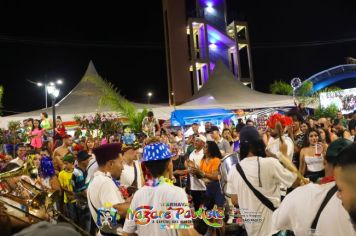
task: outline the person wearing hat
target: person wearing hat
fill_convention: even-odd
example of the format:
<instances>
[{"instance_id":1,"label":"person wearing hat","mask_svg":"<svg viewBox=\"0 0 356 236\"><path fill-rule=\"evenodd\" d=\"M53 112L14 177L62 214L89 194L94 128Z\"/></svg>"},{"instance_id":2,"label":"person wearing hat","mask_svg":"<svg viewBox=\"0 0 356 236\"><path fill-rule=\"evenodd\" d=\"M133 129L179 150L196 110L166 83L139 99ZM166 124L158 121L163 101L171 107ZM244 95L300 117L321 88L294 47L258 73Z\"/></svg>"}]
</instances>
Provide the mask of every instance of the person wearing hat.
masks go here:
<instances>
[{"instance_id":1,"label":"person wearing hat","mask_svg":"<svg viewBox=\"0 0 356 236\"><path fill-rule=\"evenodd\" d=\"M286 196L277 210L273 212L272 224L273 234L281 230L293 230L295 235L307 236L313 227L314 228L318 234L325 236L344 235L356 235L354 231L347 212L342 208L342 204L336 193L337 189L335 185L335 179L334 175L335 167L340 162L339 153L352 143L348 140L344 139L338 139L331 143L327 150L324 160L325 172L325 177L321 179L320 184L311 183L297 188ZM331 198L327 201L325 206L321 211L319 218L315 220L317 214L321 206L329 191Z\"/></svg>"},{"instance_id":2,"label":"person wearing hat","mask_svg":"<svg viewBox=\"0 0 356 236\"><path fill-rule=\"evenodd\" d=\"M74 158L72 154L66 154L63 158L63 170L59 173L58 178L60 184L63 192L64 192L64 208L65 206L67 216L71 219L76 223L78 223L77 216L76 201L75 196L73 190L72 178L74 167Z\"/></svg>"},{"instance_id":3,"label":"person wearing hat","mask_svg":"<svg viewBox=\"0 0 356 236\"><path fill-rule=\"evenodd\" d=\"M206 191L206 187L204 181L198 178L197 177L197 176L193 174L190 167L192 167L199 168L201 160L203 159L204 155L204 148L206 144L207 141L205 137L206 136L200 135L195 138L195 144L194 142L195 150L194 149L189 156L189 158L186 162L186 166L190 174L189 176L190 182L190 194L192 197L192 199L194 206L196 212L203 203L203 197Z\"/></svg>"},{"instance_id":4,"label":"person wearing hat","mask_svg":"<svg viewBox=\"0 0 356 236\"><path fill-rule=\"evenodd\" d=\"M135 134L131 133L131 130L125 129L124 134L122 138L122 149L123 165L123 169L120 178L120 182L122 186L128 187L128 191L131 193L142 187L144 183L144 179L143 174L140 163L137 159L138 155L138 150L140 146L136 138Z\"/></svg>"},{"instance_id":5,"label":"person wearing hat","mask_svg":"<svg viewBox=\"0 0 356 236\"><path fill-rule=\"evenodd\" d=\"M282 145L286 145L286 152L283 154L288 157L291 162L293 160L294 150L294 143L291 138L287 135L284 134L284 129L289 126L293 125L293 121L290 117L282 115L277 113L278 114L275 114L271 115L267 121L267 125L270 131L271 136L268 141L267 148L267 153L275 154L280 150Z\"/></svg>"},{"instance_id":6,"label":"person wearing hat","mask_svg":"<svg viewBox=\"0 0 356 236\"><path fill-rule=\"evenodd\" d=\"M217 144L222 155L224 156L230 153L233 153L232 148L227 140L226 140L222 137L221 136L219 128L216 126L211 126L210 130L211 134L211 137L216 144Z\"/></svg>"},{"instance_id":7,"label":"person wearing hat","mask_svg":"<svg viewBox=\"0 0 356 236\"><path fill-rule=\"evenodd\" d=\"M170 224L179 225L185 225L188 229L166 228L162 228L160 223L156 222L151 222L145 225L138 224L142 219L135 218L136 214L129 214L124 225L124 235L154 236L167 235L188 235L195 235L195 231L193 228L192 220L191 216L181 217L177 218L175 210L170 210L165 204L175 205L179 204L185 212L190 210L187 197L183 189L173 185L173 181L169 179L171 173L173 168L173 164L171 159L173 155L170 151L168 146L159 142L149 144L144 147L143 157L142 160L145 164L146 168L151 172L153 179L146 182L145 186L138 190L133 197L130 208L133 212L141 206L146 206L153 207L154 212L166 212L171 211L170 218L161 219Z\"/></svg>"},{"instance_id":8,"label":"person wearing hat","mask_svg":"<svg viewBox=\"0 0 356 236\"><path fill-rule=\"evenodd\" d=\"M77 153L77 159L78 165L74 169L72 179L73 190L75 194L78 217L78 223L81 228L88 232L90 231L91 220L91 216L88 205L87 198L87 189L88 185L86 183L87 171L86 169L88 165L90 156L86 151L82 150Z\"/></svg>"},{"instance_id":9,"label":"person wearing hat","mask_svg":"<svg viewBox=\"0 0 356 236\"><path fill-rule=\"evenodd\" d=\"M97 172L95 172L94 177L87 190L87 196L89 208L93 219L99 229L98 235L120 235L122 232L122 222L130 205L129 200L125 201L123 195L118 189L119 185L118 179L120 178L123 166L122 167L121 146L119 143L113 143L111 144L105 144L93 149L93 152L96 158L99 168ZM107 213L114 212L110 218L107 218Z\"/></svg>"},{"instance_id":10,"label":"person wearing hat","mask_svg":"<svg viewBox=\"0 0 356 236\"><path fill-rule=\"evenodd\" d=\"M227 185L227 192L231 197L232 202L235 206L239 206L246 230L249 236L268 235L271 231L272 209L266 205L258 198L237 169L239 166L248 182L270 202L274 207L278 207L281 198L280 185L283 184L288 187L297 184L297 175L285 169L277 159L270 157L265 159L265 146L256 128L249 126L244 126L240 132L240 157L241 161L229 171Z\"/></svg>"}]
</instances>

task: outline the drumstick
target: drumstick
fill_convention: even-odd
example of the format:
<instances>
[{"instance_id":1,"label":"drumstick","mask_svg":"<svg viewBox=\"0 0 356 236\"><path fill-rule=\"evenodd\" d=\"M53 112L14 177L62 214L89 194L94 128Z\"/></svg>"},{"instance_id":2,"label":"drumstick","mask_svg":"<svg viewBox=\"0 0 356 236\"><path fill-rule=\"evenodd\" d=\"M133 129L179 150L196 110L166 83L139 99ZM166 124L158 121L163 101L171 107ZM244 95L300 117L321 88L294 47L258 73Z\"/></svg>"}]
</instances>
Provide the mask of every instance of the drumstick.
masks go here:
<instances>
[{"instance_id":1,"label":"drumstick","mask_svg":"<svg viewBox=\"0 0 356 236\"><path fill-rule=\"evenodd\" d=\"M279 160L287 169L296 174L297 174L297 178L299 178L302 182L304 184L309 183L309 180L305 178L304 177L295 166L282 152L277 152L276 156L277 156Z\"/></svg>"}]
</instances>

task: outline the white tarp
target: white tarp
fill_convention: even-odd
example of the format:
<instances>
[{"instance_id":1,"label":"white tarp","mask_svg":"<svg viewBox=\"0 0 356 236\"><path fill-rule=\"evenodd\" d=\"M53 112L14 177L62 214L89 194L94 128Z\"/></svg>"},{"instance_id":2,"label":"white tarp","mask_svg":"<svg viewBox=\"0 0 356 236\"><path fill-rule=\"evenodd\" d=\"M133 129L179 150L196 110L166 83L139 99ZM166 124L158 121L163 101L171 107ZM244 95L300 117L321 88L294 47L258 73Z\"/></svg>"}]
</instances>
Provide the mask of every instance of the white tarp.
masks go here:
<instances>
[{"instance_id":1,"label":"white tarp","mask_svg":"<svg viewBox=\"0 0 356 236\"><path fill-rule=\"evenodd\" d=\"M206 84L188 101L177 108L187 109L204 108L214 108L237 109L251 109L260 108L279 107L294 106L293 96L276 95L259 92L251 89L236 79L221 61L218 61L212 74Z\"/></svg>"},{"instance_id":2,"label":"white tarp","mask_svg":"<svg viewBox=\"0 0 356 236\"><path fill-rule=\"evenodd\" d=\"M112 112L109 107L105 107L99 108L98 104L99 100L102 95L101 89L94 84L84 79L89 76L99 76L91 60L86 71L86 72L80 82L74 87L72 91L56 104L56 115L60 115L64 121L72 121L75 115L80 115L78 116L93 114L97 112ZM52 107L45 109L41 109L33 111L4 117L0 117L0 128L7 128L8 122L11 121L21 121L28 118L35 118L39 119L42 112L47 112L50 118L52 115ZM153 111L156 117L160 119L169 119L171 111L173 111L173 108L171 108L167 105L157 105L151 104L151 105L135 103L134 104L139 110L141 109L148 108Z\"/></svg>"}]
</instances>

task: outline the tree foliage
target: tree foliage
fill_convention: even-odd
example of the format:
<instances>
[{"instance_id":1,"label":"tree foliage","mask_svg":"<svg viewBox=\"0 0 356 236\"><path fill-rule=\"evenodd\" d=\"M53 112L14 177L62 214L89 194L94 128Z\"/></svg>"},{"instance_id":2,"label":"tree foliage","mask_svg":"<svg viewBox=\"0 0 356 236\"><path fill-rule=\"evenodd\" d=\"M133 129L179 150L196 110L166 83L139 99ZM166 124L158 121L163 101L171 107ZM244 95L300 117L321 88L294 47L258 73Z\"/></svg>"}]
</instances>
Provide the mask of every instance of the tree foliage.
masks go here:
<instances>
[{"instance_id":1,"label":"tree foliage","mask_svg":"<svg viewBox=\"0 0 356 236\"><path fill-rule=\"evenodd\" d=\"M100 107L105 106L109 106L112 110L117 112L128 119L128 124L132 130L137 132L141 131L142 121L147 114L147 109L143 109L142 111L138 111L134 105L134 104L129 101L121 95L117 88L111 83L105 80L98 76L89 76L84 79L93 83L98 86L101 90L103 95L100 97L99 104Z\"/></svg>"},{"instance_id":2,"label":"tree foliage","mask_svg":"<svg viewBox=\"0 0 356 236\"><path fill-rule=\"evenodd\" d=\"M293 91L293 89L291 85L283 81L279 80L280 81L274 81L274 83L270 85L270 90L272 94L287 95L292 95Z\"/></svg>"},{"instance_id":3,"label":"tree foliage","mask_svg":"<svg viewBox=\"0 0 356 236\"><path fill-rule=\"evenodd\" d=\"M0 108L2 108L2 100L4 92L4 90L3 86L0 85Z\"/></svg>"},{"instance_id":4,"label":"tree foliage","mask_svg":"<svg viewBox=\"0 0 356 236\"><path fill-rule=\"evenodd\" d=\"M334 119L336 116L339 109L338 108L336 104L330 104L330 105L326 107L321 107L319 104L319 107L314 110L314 117L318 119L322 117Z\"/></svg>"}]
</instances>

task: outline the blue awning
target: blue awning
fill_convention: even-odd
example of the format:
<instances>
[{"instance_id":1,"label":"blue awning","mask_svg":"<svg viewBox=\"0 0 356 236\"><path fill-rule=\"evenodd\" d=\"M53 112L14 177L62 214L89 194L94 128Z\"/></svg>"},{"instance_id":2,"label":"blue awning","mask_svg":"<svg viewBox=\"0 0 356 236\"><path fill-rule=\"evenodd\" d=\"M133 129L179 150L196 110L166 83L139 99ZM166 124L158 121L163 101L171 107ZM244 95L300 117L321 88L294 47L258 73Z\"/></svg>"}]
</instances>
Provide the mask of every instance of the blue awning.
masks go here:
<instances>
[{"instance_id":1,"label":"blue awning","mask_svg":"<svg viewBox=\"0 0 356 236\"><path fill-rule=\"evenodd\" d=\"M202 121L205 122L211 121L212 122L220 122L231 118L236 115L235 114L228 110L222 109L196 109L192 110L176 110L171 113L171 125L174 126L183 126L190 125L194 123L198 123Z\"/></svg>"}]
</instances>

